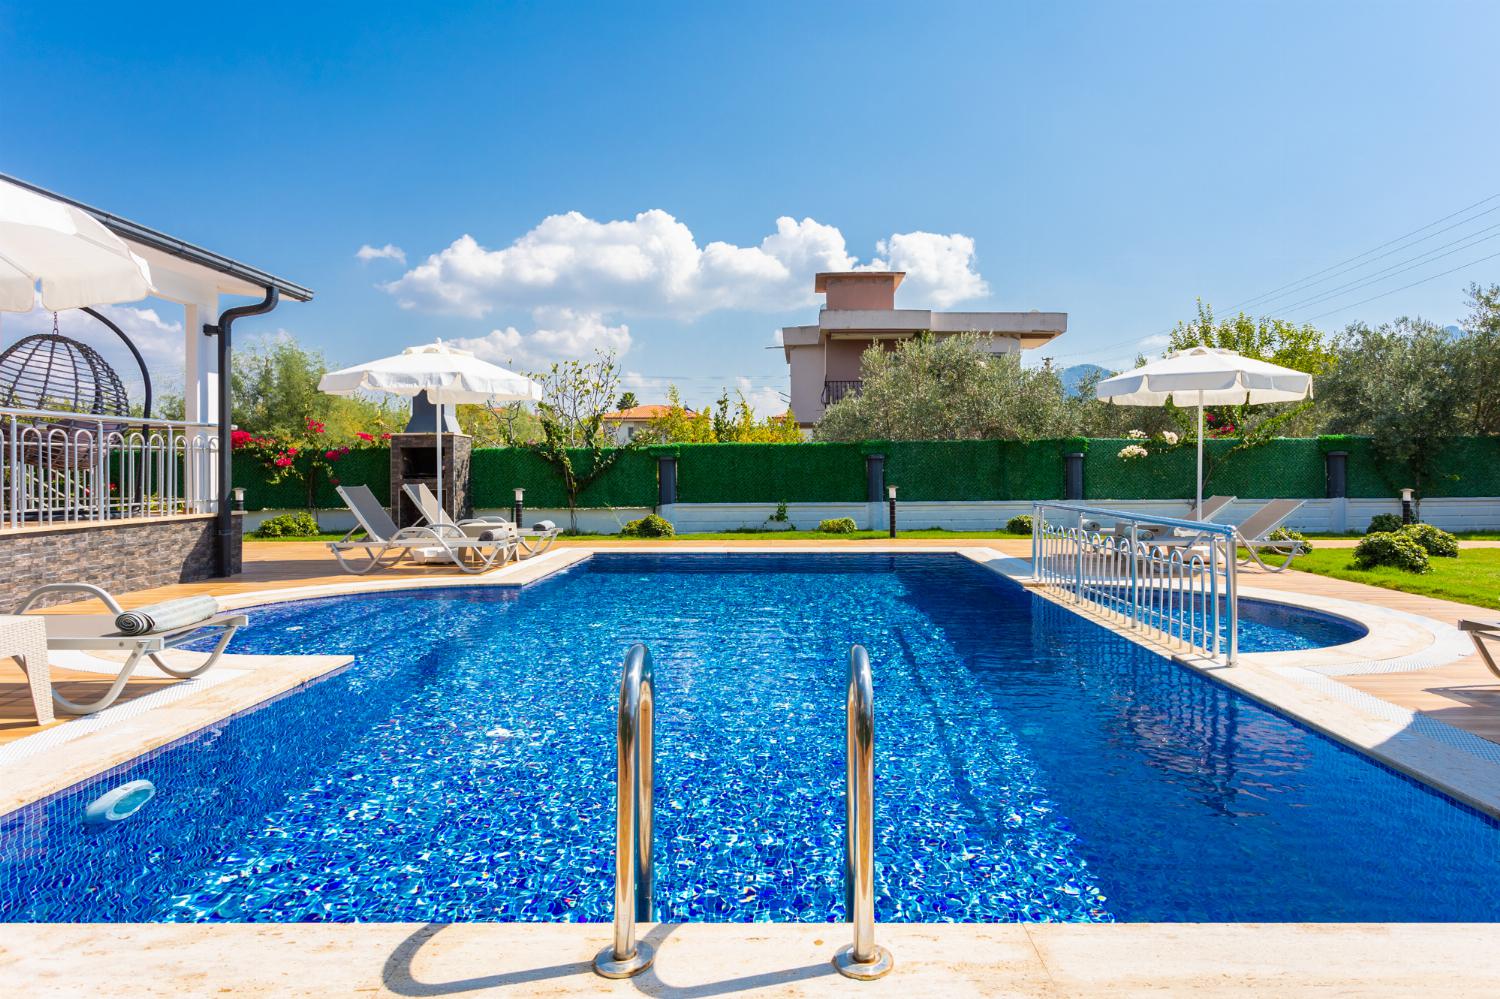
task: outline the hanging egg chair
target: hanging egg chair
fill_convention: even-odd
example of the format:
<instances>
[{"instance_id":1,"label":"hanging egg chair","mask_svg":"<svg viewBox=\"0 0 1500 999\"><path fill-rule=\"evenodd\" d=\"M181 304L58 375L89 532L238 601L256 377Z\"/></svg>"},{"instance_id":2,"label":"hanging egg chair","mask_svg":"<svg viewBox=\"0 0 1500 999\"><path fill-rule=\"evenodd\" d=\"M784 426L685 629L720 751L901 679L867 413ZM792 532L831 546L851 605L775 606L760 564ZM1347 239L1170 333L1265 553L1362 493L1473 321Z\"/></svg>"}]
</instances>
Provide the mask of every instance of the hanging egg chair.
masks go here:
<instances>
[{"instance_id":1,"label":"hanging egg chair","mask_svg":"<svg viewBox=\"0 0 1500 999\"><path fill-rule=\"evenodd\" d=\"M80 414L76 420L60 416L18 416L0 431L1 438L14 426L18 434L21 460L28 464L57 468L93 465L104 437L117 432L129 416L129 398L118 375L96 350L86 344L59 334L55 318L52 332L25 336L0 353L0 408ZM80 417L111 417L107 423Z\"/></svg>"},{"instance_id":2,"label":"hanging egg chair","mask_svg":"<svg viewBox=\"0 0 1500 999\"><path fill-rule=\"evenodd\" d=\"M86 344L54 332L26 336L0 353L0 407L15 409L49 410L92 415L127 417L129 413L128 397L119 377L98 352Z\"/></svg>"}]
</instances>

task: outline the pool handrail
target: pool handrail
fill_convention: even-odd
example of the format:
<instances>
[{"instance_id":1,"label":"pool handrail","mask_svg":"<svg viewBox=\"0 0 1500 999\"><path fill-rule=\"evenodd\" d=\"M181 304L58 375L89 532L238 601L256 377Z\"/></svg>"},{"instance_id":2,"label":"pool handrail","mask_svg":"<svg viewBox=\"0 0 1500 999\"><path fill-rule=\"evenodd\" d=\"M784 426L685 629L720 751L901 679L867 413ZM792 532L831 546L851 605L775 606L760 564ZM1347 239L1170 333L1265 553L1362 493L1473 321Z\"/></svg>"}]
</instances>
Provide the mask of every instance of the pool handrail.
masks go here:
<instances>
[{"instance_id":1,"label":"pool handrail","mask_svg":"<svg viewBox=\"0 0 1500 999\"><path fill-rule=\"evenodd\" d=\"M848 919L853 925L853 943L837 952L832 962L841 975L858 980L873 980L888 974L895 964L888 950L876 944L874 933L874 818L874 729L872 672L866 648L856 643L850 647L846 708L846 760L845 904Z\"/></svg>"},{"instance_id":2,"label":"pool handrail","mask_svg":"<svg viewBox=\"0 0 1500 999\"><path fill-rule=\"evenodd\" d=\"M654 826L654 701L653 662L648 646L637 642L626 651L621 678L617 714L617 790L613 941L596 955L592 966L598 975L613 979L633 977L650 967L655 957L652 946L636 937L636 922L654 919L653 896Z\"/></svg>"},{"instance_id":3,"label":"pool handrail","mask_svg":"<svg viewBox=\"0 0 1500 999\"><path fill-rule=\"evenodd\" d=\"M1032 572L1038 584L1056 586L1074 603L1093 603L1131 627L1158 631L1162 637L1231 666L1238 662L1238 547L1242 540L1235 525L1134 513L1065 502L1034 501L1032 521ZM1046 511L1062 511L1077 519L1077 525L1049 534ZM1173 621L1164 611L1193 606L1192 596L1201 598L1200 625L1190 609L1188 622ZM1160 538L1140 533L1145 528L1170 528L1175 536ZM1105 536L1095 519L1115 521L1114 538ZM1109 593L1098 585L1107 579L1126 590L1126 595ZM1142 578L1142 568L1163 571L1160 583ZM1222 593L1226 620L1221 632L1218 608ZM1128 576L1109 576L1123 567L1128 564ZM1067 569L1058 569L1059 556L1071 562Z\"/></svg>"}]
</instances>

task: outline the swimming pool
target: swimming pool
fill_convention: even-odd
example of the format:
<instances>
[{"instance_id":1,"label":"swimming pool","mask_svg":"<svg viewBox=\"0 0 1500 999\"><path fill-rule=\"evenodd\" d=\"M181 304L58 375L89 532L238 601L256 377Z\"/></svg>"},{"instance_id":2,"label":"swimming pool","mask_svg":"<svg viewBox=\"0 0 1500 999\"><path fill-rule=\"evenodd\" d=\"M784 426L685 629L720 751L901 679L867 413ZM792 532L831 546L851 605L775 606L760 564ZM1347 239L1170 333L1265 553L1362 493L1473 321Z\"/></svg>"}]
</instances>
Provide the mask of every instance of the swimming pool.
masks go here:
<instances>
[{"instance_id":1,"label":"swimming pool","mask_svg":"<svg viewBox=\"0 0 1500 999\"><path fill-rule=\"evenodd\" d=\"M1500 825L955 555L645 555L607 554L521 591L489 587L416 590L263 607L235 643L235 651L353 653L358 661L341 673L0 819L0 919L208 921L219 920L608 920L612 911L614 700L623 652L635 640L650 644L657 664L657 904L663 920L826 920L842 918L843 689L849 644L867 646L875 673L877 917L882 920L1260 921L1493 920L1500 911ZM84 828L83 809L104 790L144 777L158 795L133 818L99 834ZM1276 612L1246 628L1245 649L1265 648L1302 619Z\"/></svg>"}]
</instances>

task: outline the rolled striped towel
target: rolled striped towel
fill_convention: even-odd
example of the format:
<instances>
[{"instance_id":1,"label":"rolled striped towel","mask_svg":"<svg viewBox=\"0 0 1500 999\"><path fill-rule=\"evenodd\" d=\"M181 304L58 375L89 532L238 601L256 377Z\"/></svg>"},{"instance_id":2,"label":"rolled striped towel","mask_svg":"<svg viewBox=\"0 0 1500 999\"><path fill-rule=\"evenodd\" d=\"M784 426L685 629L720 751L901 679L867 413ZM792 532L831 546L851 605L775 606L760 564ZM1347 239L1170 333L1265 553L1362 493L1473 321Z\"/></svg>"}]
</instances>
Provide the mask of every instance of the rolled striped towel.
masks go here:
<instances>
[{"instance_id":1,"label":"rolled striped towel","mask_svg":"<svg viewBox=\"0 0 1500 999\"><path fill-rule=\"evenodd\" d=\"M541 532L556 531L556 524L550 520L542 520L533 524L532 530Z\"/></svg>"},{"instance_id":2,"label":"rolled striped towel","mask_svg":"<svg viewBox=\"0 0 1500 999\"><path fill-rule=\"evenodd\" d=\"M477 540L483 542L503 542L512 540L515 536L515 528L509 525L484 530L477 536Z\"/></svg>"},{"instance_id":3,"label":"rolled striped towel","mask_svg":"<svg viewBox=\"0 0 1500 999\"><path fill-rule=\"evenodd\" d=\"M219 612L217 600L211 596L198 596L166 601L120 614L115 621L117 629L123 634L131 636L176 629L209 619Z\"/></svg>"}]
</instances>

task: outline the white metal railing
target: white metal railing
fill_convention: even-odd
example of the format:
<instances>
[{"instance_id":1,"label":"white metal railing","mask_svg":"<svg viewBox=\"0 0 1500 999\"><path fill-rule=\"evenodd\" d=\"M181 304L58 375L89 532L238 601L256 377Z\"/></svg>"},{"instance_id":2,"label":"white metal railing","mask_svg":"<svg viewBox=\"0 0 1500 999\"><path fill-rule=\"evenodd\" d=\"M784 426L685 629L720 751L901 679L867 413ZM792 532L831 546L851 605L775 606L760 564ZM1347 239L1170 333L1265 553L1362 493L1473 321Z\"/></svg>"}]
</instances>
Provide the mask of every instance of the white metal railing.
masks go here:
<instances>
[{"instance_id":1,"label":"white metal railing","mask_svg":"<svg viewBox=\"0 0 1500 999\"><path fill-rule=\"evenodd\" d=\"M1065 503L1038 502L1033 505L1033 576L1040 585L1072 602L1089 604L1095 611L1167 644L1233 665L1238 655L1237 535L1232 525L1141 515Z\"/></svg>"},{"instance_id":2,"label":"white metal railing","mask_svg":"<svg viewBox=\"0 0 1500 999\"><path fill-rule=\"evenodd\" d=\"M0 528L214 513L217 508L215 478L220 441L216 424L106 416L59 411L0 408Z\"/></svg>"}]
</instances>

